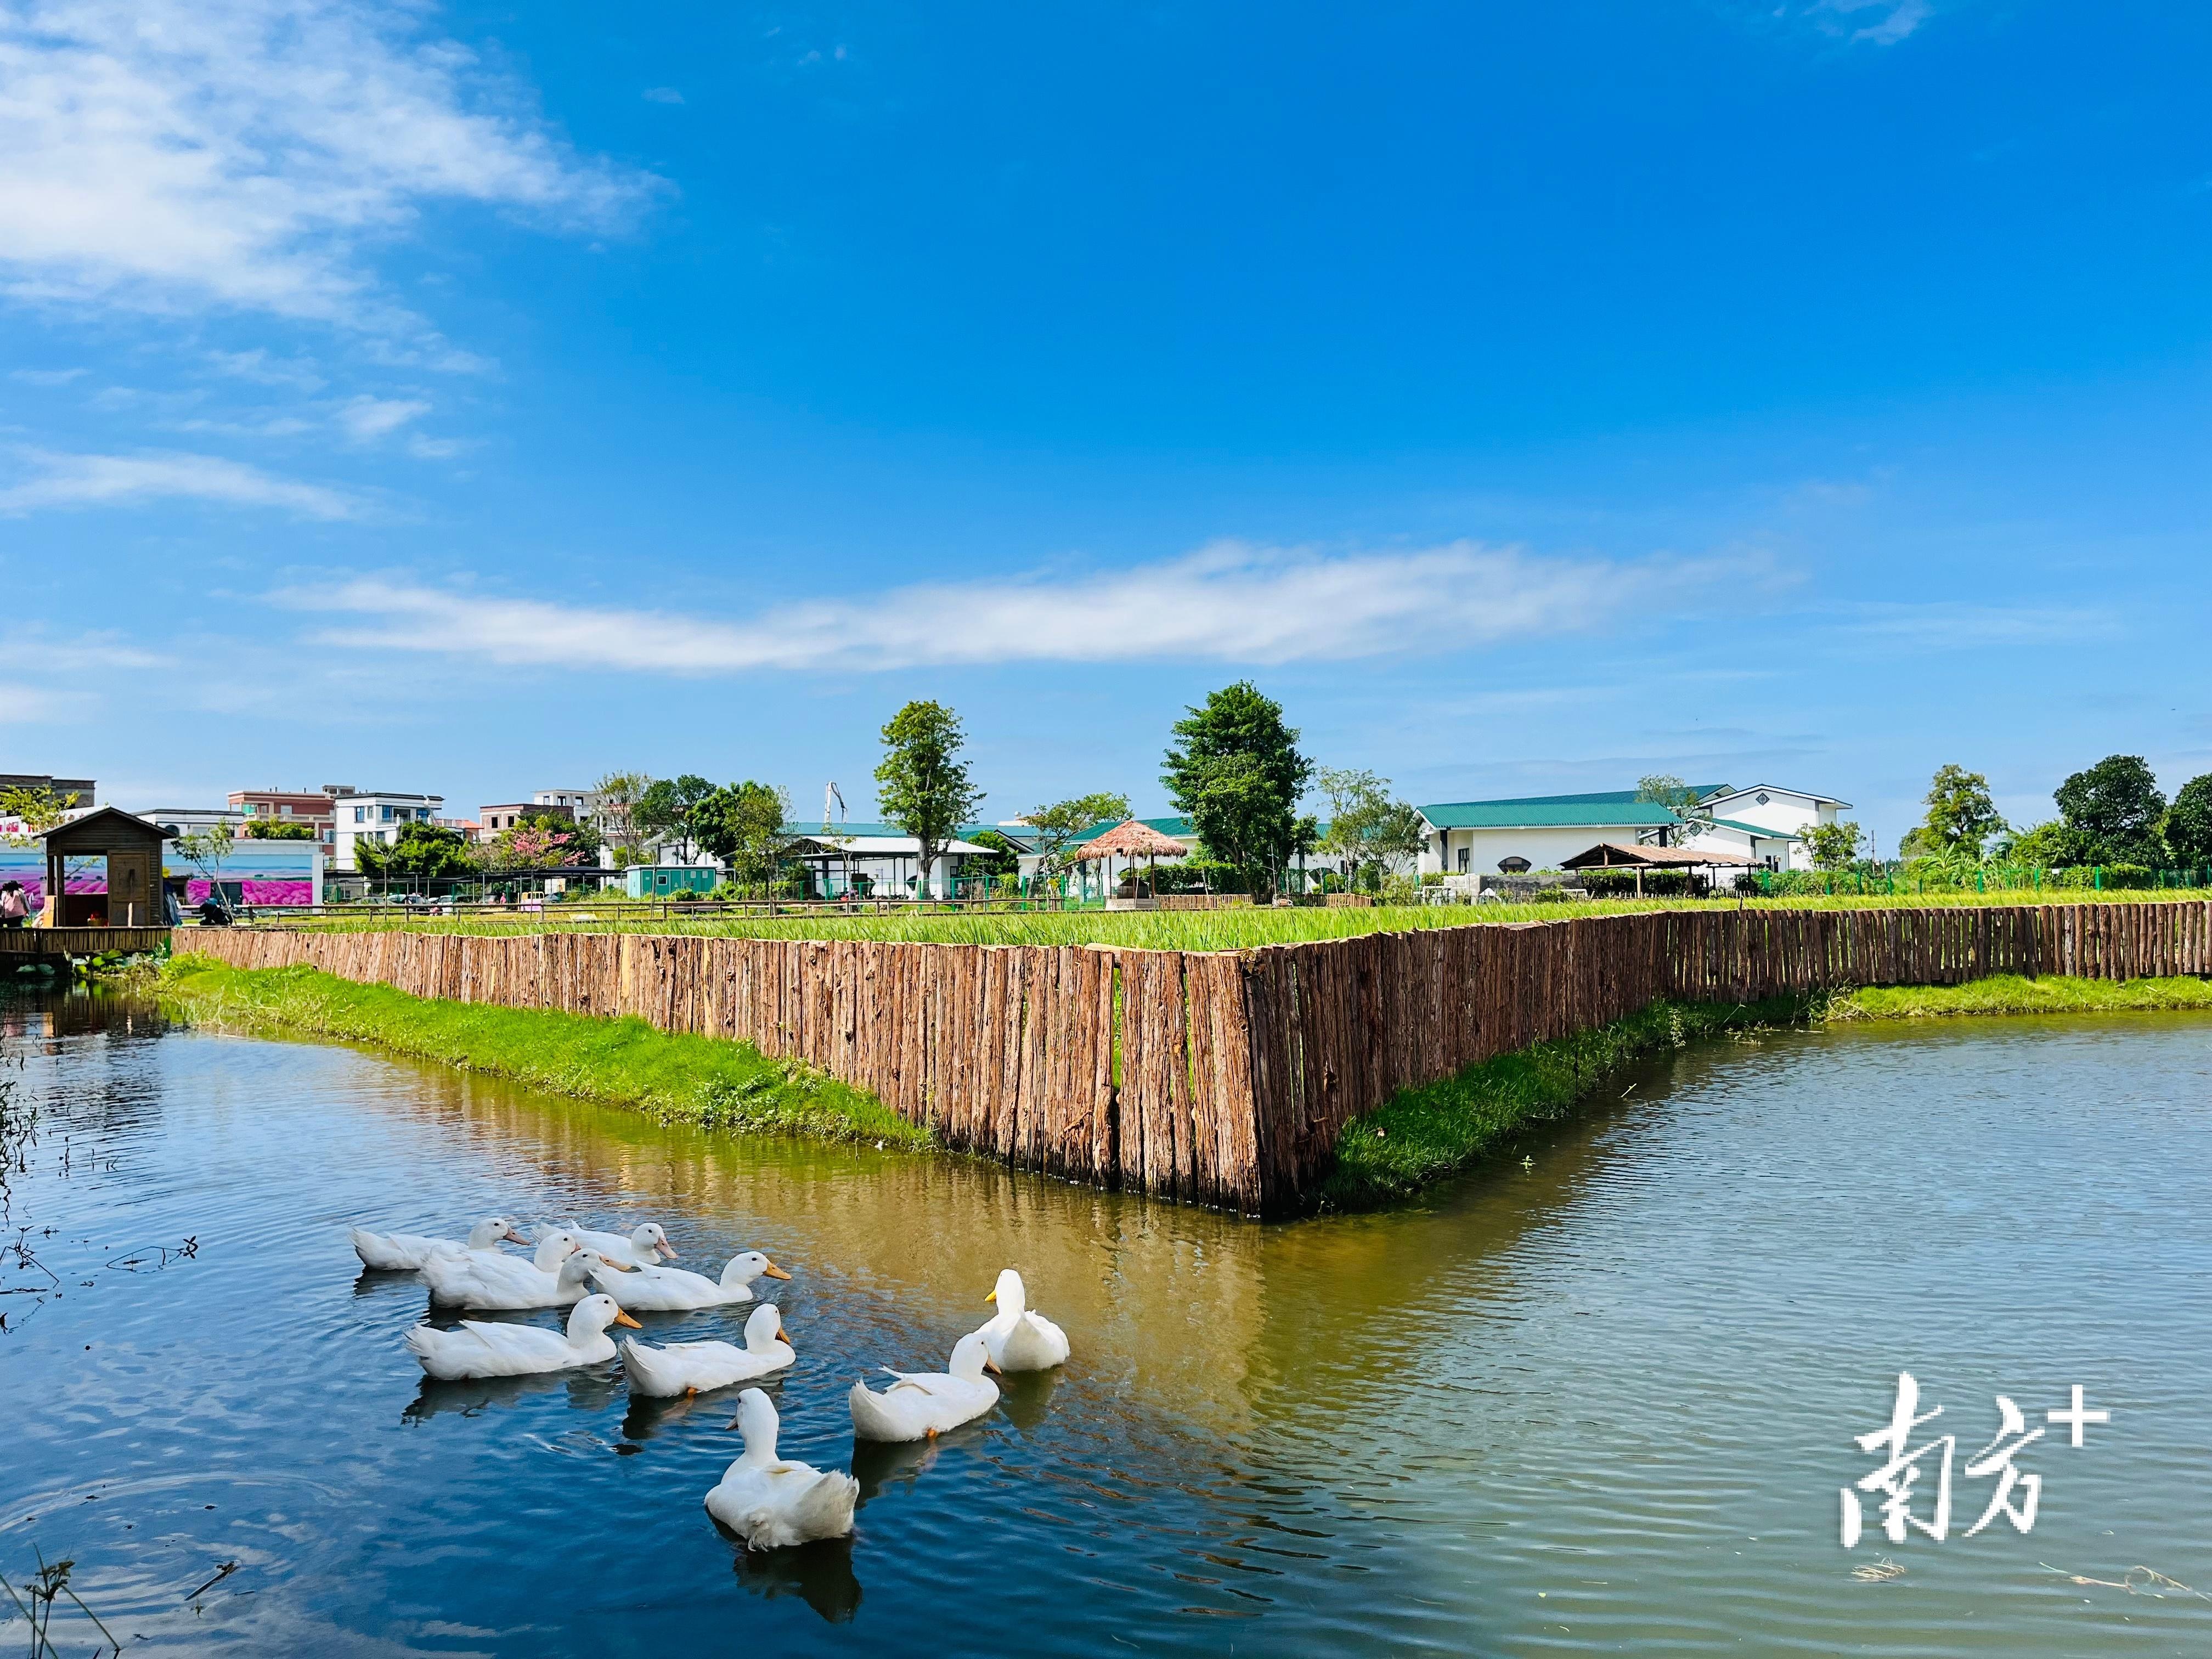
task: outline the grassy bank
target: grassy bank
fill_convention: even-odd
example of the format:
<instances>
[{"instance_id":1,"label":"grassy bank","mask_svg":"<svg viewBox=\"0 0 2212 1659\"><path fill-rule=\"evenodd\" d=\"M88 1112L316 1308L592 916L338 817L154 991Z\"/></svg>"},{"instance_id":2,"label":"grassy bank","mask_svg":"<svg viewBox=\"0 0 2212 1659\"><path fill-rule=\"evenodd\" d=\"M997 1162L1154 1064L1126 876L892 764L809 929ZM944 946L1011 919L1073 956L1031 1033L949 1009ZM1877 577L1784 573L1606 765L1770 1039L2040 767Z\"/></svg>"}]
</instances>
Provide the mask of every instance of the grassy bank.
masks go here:
<instances>
[{"instance_id":1,"label":"grassy bank","mask_svg":"<svg viewBox=\"0 0 2212 1659\"><path fill-rule=\"evenodd\" d=\"M1647 1054L1732 1031L1803 1023L1811 1011L1804 1000L1786 998L1747 1005L1659 1003L1605 1027L1498 1057L1441 1082L1401 1092L1374 1112L1347 1124L1338 1138L1335 1168L1318 1193L1320 1206L1329 1211L1372 1209L1411 1195L1427 1183L1473 1162L1521 1124L1564 1116L1617 1068Z\"/></svg>"},{"instance_id":2,"label":"grassy bank","mask_svg":"<svg viewBox=\"0 0 2212 1659\"><path fill-rule=\"evenodd\" d=\"M2035 979L2004 974L1954 986L1873 988L1837 995L1825 1004L1824 1017L1830 1021L1916 1019L1976 1016L2201 1009L2212 1009L2212 981L2194 977L2148 978L2121 981L2051 975Z\"/></svg>"},{"instance_id":3,"label":"grassy bank","mask_svg":"<svg viewBox=\"0 0 2212 1659\"><path fill-rule=\"evenodd\" d=\"M1953 986L1872 988L1808 999L1785 998L1749 1006L1659 1004L1606 1028L1499 1057L1443 1082L1402 1092L1376 1111L1346 1126L1338 1139L1336 1166L1319 1195L1323 1209L1371 1209L1408 1196L1424 1185L1477 1160L1523 1122L1562 1117L1621 1066L1645 1054L1705 1037L1765 1026L1992 1016L2212 1009L2212 981L2189 976L2117 981L2055 975L2032 979L2008 974Z\"/></svg>"},{"instance_id":4,"label":"grassy bank","mask_svg":"<svg viewBox=\"0 0 2212 1659\"><path fill-rule=\"evenodd\" d=\"M769 1059L748 1044L663 1032L636 1018L614 1019L422 1000L380 986L362 985L302 968L241 972L205 957L181 956L166 964L153 988L166 1006L188 1021L223 1029L334 1038L510 1079L537 1088L645 1112L666 1121L916 1146L932 1144L929 1132L908 1122L868 1094L797 1063Z\"/></svg>"},{"instance_id":5,"label":"grassy bank","mask_svg":"<svg viewBox=\"0 0 2212 1659\"><path fill-rule=\"evenodd\" d=\"M1102 910L953 912L910 909L857 915L700 912L614 900L565 901L538 914L441 917L347 914L343 906L287 925L318 931L355 932L401 930L484 935L526 934L550 931L1007 945L1073 945L1099 944L1138 948L1215 951L1398 931L1674 909L1710 910L1734 901L1626 898L1542 904L1441 905L1331 908L1257 907L1183 912L1109 913ZM2207 889L2111 893L2073 890L1753 898L1744 902L1752 910L1945 908L2041 903L2133 903L2205 899Z\"/></svg>"}]
</instances>

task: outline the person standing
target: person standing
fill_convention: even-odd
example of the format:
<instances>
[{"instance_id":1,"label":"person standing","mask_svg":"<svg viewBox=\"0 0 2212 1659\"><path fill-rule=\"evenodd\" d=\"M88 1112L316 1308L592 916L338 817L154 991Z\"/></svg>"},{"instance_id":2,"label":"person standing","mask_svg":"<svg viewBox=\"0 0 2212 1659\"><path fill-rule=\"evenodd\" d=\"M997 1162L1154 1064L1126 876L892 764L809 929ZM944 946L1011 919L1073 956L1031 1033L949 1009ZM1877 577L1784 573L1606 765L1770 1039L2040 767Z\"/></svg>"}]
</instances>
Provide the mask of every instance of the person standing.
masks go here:
<instances>
[{"instance_id":1,"label":"person standing","mask_svg":"<svg viewBox=\"0 0 2212 1659\"><path fill-rule=\"evenodd\" d=\"M27 892L20 882L11 879L0 885L0 928L20 929L26 926L31 914L31 908Z\"/></svg>"}]
</instances>

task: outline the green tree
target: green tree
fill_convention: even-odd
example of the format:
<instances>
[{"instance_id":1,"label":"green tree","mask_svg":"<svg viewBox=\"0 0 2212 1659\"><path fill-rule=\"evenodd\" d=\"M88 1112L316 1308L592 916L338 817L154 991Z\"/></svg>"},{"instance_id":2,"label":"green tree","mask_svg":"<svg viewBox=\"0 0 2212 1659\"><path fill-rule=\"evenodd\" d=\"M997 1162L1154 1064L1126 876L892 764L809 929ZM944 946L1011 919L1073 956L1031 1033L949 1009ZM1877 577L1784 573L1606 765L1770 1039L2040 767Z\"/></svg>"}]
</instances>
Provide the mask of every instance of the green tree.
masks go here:
<instances>
[{"instance_id":1,"label":"green tree","mask_svg":"<svg viewBox=\"0 0 2212 1659\"><path fill-rule=\"evenodd\" d=\"M875 772L879 806L886 818L919 842L917 897L926 897L931 868L961 823L972 817L985 797L971 782L968 764L961 757L964 730L955 712L934 701L910 701L881 730L884 755Z\"/></svg>"},{"instance_id":2,"label":"green tree","mask_svg":"<svg viewBox=\"0 0 2212 1659\"><path fill-rule=\"evenodd\" d=\"M1966 857L1978 861L1989 837L2005 830L2004 821L1996 810L1984 776L1947 763L1934 774L1924 803L1928 811L1923 823L1908 835L1899 850L1905 856Z\"/></svg>"},{"instance_id":3,"label":"green tree","mask_svg":"<svg viewBox=\"0 0 2212 1659\"><path fill-rule=\"evenodd\" d=\"M311 823L302 820L255 818L247 819L238 832L243 838L282 841L315 840L318 833Z\"/></svg>"},{"instance_id":4,"label":"green tree","mask_svg":"<svg viewBox=\"0 0 2212 1659\"><path fill-rule=\"evenodd\" d=\"M392 842L386 843L362 836L355 842L356 865L362 874L386 879L421 880L434 878L459 877L475 873L478 866L463 836L456 829L412 820L400 826Z\"/></svg>"},{"instance_id":5,"label":"green tree","mask_svg":"<svg viewBox=\"0 0 2212 1659\"><path fill-rule=\"evenodd\" d=\"M742 886L757 884L765 895L775 881L789 843L783 829L789 819L791 805L787 790L748 780L714 789L695 808L692 816L702 849L729 866L732 879Z\"/></svg>"},{"instance_id":6,"label":"green tree","mask_svg":"<svg viewBox=\"0 0 2212 1659\"><path fill-rule=\"evenodd\" d=\"M2114 755L2068 777L2053 793L2065 825L2082 838L2087 862L2104 864L2130 863L2154 866L2163 863L2165 852L2156 828L2167 806L2150 768L2141 757Z\"/></svg>"},{"instance_id":7,"label":"green tree","mask_svg":"<svg viewBox=\"0 0 2212 1659\"><path fill-rule=\"evenodd\" d=\"M989 856L980 859L971 857L963 863L963 875L1001 879L1017 875L1019 869L1020 850L1012 840L996 829L986 829L977 832L972 838L974 843L989 849Z\"/></svg>"},{"instance_id":8,"label":"green tree","mask_svg":"<svg viewBox=\"0 0 2212 1659\"><path fill-rule=\"evenodd\" d=\"M692 815L700 804L713 794L714 787L697 775L683 775L675 779L653 781L641 793L629 814L633 830L641 842L659 848L672 843L678 848L678 862L690 862L698 840Z\"/></svg>"},{"instance_id":9,"label":"green tree","mask_svg":"<svg viewBox=\"0 0 2212 1659\"><path fill-rule=\"evenodd\" d=\"M232 824L226 819L220 819L213 824L179 835L173 844L178 854L194 867L210 884L210 896L228 911L228 906L222 890L222 872L234 848L236 837Z\"/></svg>"},{"instance_id":10,"label":"green tree","mask_svg":"<svg viewBox=\"0 0 2212 1659\"><path fill-rule=\"evenodd\" d=\"M2049 868L2067 867L2091 862L2086 852L2084 837L2056 818L2009 833L2000 839L1992 855L2008 864Z\"/></svg>"},{"instance_id":11,"label":"green tree","mask_svg":"<svg viewBox=\"0 0 2212 1659\"><path fill-rule=\"evenodd\" d=\"M0 844L30 845L45 833L62 823L69 812L79 804L79 798L74 792L65 797L46 787L23 787L0 788L0 817L21 822L23 833L0 836Z\"/></svg>"},{"instance_id":12,"label":"green tree","mask_svg":"<svg viewBox=\"0 0 2212 1659\"><path fill-rule=\"evenodd\" d=\"M2192 778L2178 791L2167 812L2164 826L2164 837L2173 860L2186 868L2196 869L2212 866L2212 773Z\"/></svg>"},{"instance_id":13,"label":"green tree","mask_svg":"<svg viewBox=\"0 0 2212 1659\"><path fill-rule=\"evenodd\" d=\"M1650 775L1639 780L1636 800L1662 805L1674 816L1677 823L1662 830L1662 844L1684 845L1711 828L1714 819L1711 811L1702 805L1698 791L1671 775Z\"/></svg>"},{"instance_id":14,"label":"green tree","mask_svg":"<svg viewBox=\"0 0 2212 1659\"><path fill-rule=\"evenodd\" d=\"M1297 732L1285 725L1281 707L1249 682L1240 682L1211 694L1172 727L1178 742L1166 751L1162 778L1179 811L1189 817L1208 854L1235 867L1256 886L1272 884L1272 877L1294 853L1300 836L1297 805L1313 777L1312 763L1297 749Z\"/></svg>"},{"instance_id":15,"label":"green tree","mask_svg":"<svg viewBox=\"0 0 2212 1659\"><path fill-rule=\"evenodd\" d=\"M1093 792L1036 808L1027 816L1039 857L1037 875L1047 879L1057 878L1071 866L1073 842L1083 832L1102 823L1117 824L1131 817L1131 804L1127 795L1110 792Z\"/></svg>"},{"instance_id":16,"label":"green tree","mask_svg":"<svg viewBox=\"0 0 2212 1659\"><path fill-rule=\"evenodd\" d=\"M1832 872L1845 869L1857 859L1867 840L1863 828L1854 821L1838 821L1824 823L1814 823L1802 825L1800 832L1809 851L1816 869Z\"/></svg>"},{"instance_id":17,"label":"green tree","mask_svg":"<svg viewBox=\"0 0 2212 1659\"><path fill-rule=\"evenodd\" d=\"M605 845L612 848L614 860L618 866L641 861L645 854L633 817L638 802L655 780L643 771L612 771L602 776L592 787L599 803L595 810L596 823Z\"/></svg>"},{"instance_id":18,"label":"green tree","mask_svg":"<svg viewBox=\"0 0 2212 1659\"><path fill-rule=\"evenodd\" d=\"M1379 888L1383 873L1405 859L1419 855L1427 830L1419 810L1389 794L1389 781L1367 769L1323 768L1317 774L1317 786L1330 810L1329 830L1316 843L1321 853L1340 860L1357 884Z\"/></svg>"}]
</instances>

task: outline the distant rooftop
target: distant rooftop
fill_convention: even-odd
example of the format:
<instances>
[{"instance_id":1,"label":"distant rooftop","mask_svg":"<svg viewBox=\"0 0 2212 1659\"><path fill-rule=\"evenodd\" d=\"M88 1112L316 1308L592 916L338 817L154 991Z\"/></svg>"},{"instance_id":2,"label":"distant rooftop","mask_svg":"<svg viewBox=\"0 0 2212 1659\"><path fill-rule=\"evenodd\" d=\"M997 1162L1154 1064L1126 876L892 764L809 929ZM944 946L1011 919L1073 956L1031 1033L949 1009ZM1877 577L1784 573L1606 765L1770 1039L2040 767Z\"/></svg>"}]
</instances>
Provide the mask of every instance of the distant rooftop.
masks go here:
<instances>
[{"instance_id":1,"label":"distant rooftop","mask_svg":"<svg viewBox=\"0 0 2212 1659\"><path fill-rule=\"evenodd\" d=\"M1419 808L1424 817L1437 829L1516 828L1607 826L1660 828L1677 823L1674 814L1659 803L1638 800L1635 789L1435 804ZM1698 799L1726 791L1727 785L1689 786Z\"/></svg>"}]
</instances>

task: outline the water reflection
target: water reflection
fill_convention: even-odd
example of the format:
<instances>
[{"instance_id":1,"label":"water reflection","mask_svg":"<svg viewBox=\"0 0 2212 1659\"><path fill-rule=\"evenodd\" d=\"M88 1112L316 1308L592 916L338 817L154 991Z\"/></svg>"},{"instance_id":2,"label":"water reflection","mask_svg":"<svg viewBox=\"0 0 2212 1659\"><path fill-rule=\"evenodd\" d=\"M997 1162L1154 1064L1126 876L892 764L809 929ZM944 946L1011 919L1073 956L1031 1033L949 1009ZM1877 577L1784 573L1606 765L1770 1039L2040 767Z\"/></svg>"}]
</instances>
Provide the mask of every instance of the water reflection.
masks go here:
<instances>
[{"instance_id":1,"label":"water reflection","mask_svg":"<svg viewBox=\"0 0 2212 1659\"><path fill-rule=\"evenodd\" d=\"M1285 1651L1715 1651L1754 1625L1774 1651L2194 1651L2201 1609L2083 1589L2060 1606L2036 1561L2115 1580L2136 1559L2187 1583L2212 1583L2212 1543L2187 1524L2212 1427L2212 1140L2200 1127L2212 1021L1847 1032L1690 1052L1643 1073L1629 1101L1525 1137L1511 1158L1398 1214L1272 1228L1020 1176L974 1162L705 1135L349 1051L104 1024L83 1000L60 1019L8 1012L45 1126L17 1198L58 1231L46 1255L67 1292L7 1346L21 1512L0 1513L0 1553L34 1540L131 1590L150 1646L245 1649L279 1628L407 1645L600 1656L715 1648L732 1626L797 1655L864 1642L884 1652L941 1649L979 1581L1026 1650L1218 1652L1230 1641ZM343 1241L349 1221L442 1235L489 1212L663 1221L693 1263L762 1247L796 1275L775 1291L799 1360L772 1381L787 1455L857 1476L863 1510L851 1544L735 1558L700 1502L738 1448L733 1390L690 1401L632 1398L618 1365L471 1383L423 1380L399 1342L428 1302L415 1276L360 1272ZM1900 1364L1964 1413L2081 1380L2130 1431L2053 1465L2036 1534L1913 1552L1903 1595L1853 1583L1832 1537L1834 1488L1859 1473L1847 1437ZM936 1370L1007 1264L1076 1344L1064 1371L1004 1377L996 1410L938 1442L854 1446L844 1391L880 1364ZM255 1592L163 1624L237 1534L258 1548ZM577 1528L623 1566L599 1587L521 1540ZM741 1340L742 1305L650 1319L652 1340ZM199 1253L179 1271L131 1274L105 1266L129 1240L191 1237ZM240 1486L245 1467L336 1498L307 1502ZM2159 1146L2155 1181L2113 1145Z\"/></svg>"},{"instance_id":2,"label":"water reflection","mask_svg":"<svg viewBox=\"0 0 2212 1659\"><path fill-rule=\"evenodd\" d=\"M715 1530L737 1549L733 1571L739 1585L766 1600L795 1596L830 1625L850 1623L861 1605L861 1587L854 1568L854 1542L851 1538L820 1540L799 1547L768 1552L750 1551L714 1522Z\"/></svg>"}]
</instances>

